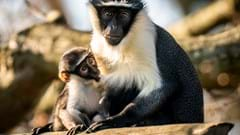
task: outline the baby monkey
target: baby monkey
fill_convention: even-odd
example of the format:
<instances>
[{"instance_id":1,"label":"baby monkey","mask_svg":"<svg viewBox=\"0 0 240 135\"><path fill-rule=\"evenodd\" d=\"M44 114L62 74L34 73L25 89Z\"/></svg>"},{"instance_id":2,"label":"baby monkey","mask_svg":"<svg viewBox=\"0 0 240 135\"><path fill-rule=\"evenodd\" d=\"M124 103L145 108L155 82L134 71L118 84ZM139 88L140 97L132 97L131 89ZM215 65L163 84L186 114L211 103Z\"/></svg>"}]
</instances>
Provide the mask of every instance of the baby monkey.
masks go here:
<instances>
[{"instance_id":1,"label":"baby monkey","mask_svg":"<svg viewBox=\"0 0 240 135\"><path fill-rule=\"evenodd\" d=\"M59 78L67 84L59 96L55 105L53 116L53 122L43 127L33 129L33 135L39 134L44 132L55 131L61 131L68 130L67 135L72 135L79 131L83 131L89 127L91 123L103 120L108 115L104 109L99 103L101 97L104 89L99 83L97 83L100 79L100 72L94 57L92 53L86 49L80 47L74 48L64 53L60 61L59 66Z\"/></svg>"}]
</instances>

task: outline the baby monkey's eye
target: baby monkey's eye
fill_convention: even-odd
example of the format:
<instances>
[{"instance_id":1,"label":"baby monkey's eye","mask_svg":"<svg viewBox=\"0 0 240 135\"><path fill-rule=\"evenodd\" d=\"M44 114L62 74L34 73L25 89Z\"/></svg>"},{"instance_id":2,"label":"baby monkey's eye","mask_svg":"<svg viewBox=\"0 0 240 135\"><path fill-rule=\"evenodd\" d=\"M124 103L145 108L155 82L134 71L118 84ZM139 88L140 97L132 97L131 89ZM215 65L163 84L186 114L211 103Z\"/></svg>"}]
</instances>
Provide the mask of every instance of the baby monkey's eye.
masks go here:
<instances>
[{"instance_id":1,"label":"baby monkey's eye","mask_svg":"<svg viewBox=\"0 0 240 135\"><path fill-rule=\"evenodd\" d=\"M113 13L107 11L103 14L108 17L112 17L113 15Z\"/></svg>"},{"instance_id":2,"label":"baby monkey's eye","mask_svg":"<svg viewBox=\"0 0 240 135\"><path fill-rule=\"evenodd\" d=\"M80 69L81 72L83 73L87 73L88 71L88 67L86 66L82 66Z\"/></svg>"},{"instance_id":3,"label":"baby monkey's eye","mask_svg":"<svg viewBox=\"0 0 240 135\"><path fill-rule=\"evenodd\" d=\"M92 65L96 65L96 63L94 59L95 58L88 58L87 60L88 64Z\"/></svg>"}]
</instances>

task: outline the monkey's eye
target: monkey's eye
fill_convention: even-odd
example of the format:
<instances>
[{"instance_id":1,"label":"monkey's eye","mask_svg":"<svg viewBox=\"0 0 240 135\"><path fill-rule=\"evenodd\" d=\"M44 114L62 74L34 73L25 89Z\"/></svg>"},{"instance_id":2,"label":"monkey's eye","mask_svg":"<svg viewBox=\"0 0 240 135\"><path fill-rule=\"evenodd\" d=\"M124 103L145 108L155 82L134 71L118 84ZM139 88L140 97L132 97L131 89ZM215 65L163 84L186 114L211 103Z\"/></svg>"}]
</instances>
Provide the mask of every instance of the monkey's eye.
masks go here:
<instances>
[{"instance_id":1,"label":"monkey's eye","mask_svg":"<svg viewBox=\"0 0 240 135\"><path fill-rule=\"evenodd\" d=\"M96 63L94 59L92 58L88 58L87 60L88 64L92 65L96 65Z\"/></svg>"},{"instance_id":2,"label":"monkey's eye","mask_svg":"<svg viewBox=\"0 0 240 135\"><path fill-rule=\"evenodd\" d=\"M88 71L88 67L86 66L82 66L80 69L81 72L83 73L87 73Z\"/></svg>"},{"instance_id":3,"label":"monkey's eye","mask_svg":"<svg viewBox=\"0 0 240 135\"><path fill-rule=\"evenodd\" d=\"M103 19L111 19L113 17L113 13L110 11L106 9L103 9L101 14L102 14Z\"/></svg>"},{"instance_id":4,"label":"monkey's eye","mask_svg":"<svg viewBox=\"0 0 240 135\"><path fill-rule=\"evenodd\" d=\"M110 17L114 15L110 12L106 11L104 14L104 15Z\"/></svg>"},{"instance_id":5,"label":"monkey's eye","mask_svg":"<svg viewBox=\"0 0 240 135\"><path fill-rule=\"evenodd\" d=\"M129 12L123 11L120 13L120 16L123 18L129 18L130 15Z\"/></svg>"}]
</instances>

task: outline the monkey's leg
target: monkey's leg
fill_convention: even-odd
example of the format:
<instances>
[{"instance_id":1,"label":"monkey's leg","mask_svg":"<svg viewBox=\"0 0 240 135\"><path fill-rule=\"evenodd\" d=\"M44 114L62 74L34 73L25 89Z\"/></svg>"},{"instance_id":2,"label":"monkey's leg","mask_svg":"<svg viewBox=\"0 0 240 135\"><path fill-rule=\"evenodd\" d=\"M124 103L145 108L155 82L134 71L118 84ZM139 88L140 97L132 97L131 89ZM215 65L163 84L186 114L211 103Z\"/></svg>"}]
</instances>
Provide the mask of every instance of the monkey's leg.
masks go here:
<instances>
[{"instance_id":1,"label":"monkey's leg","mask_svg":"<svg viewBox=\"0 0 240 135\"><path fill-rule=\"evenodd\" d=\"M58 115L55 115L53 121L53 127L52 131L62 131L66 130L66 129L63 124L61 118L59 117L59 113Z\"/></svg>"},{"instance_id":2,"label":"monkey's leg","mask_svg":"<svg viewBox=\"0 0 240 135\"><path fill-rule=\"evenodd\" d=\"M78 132L84 131L85 130L89 127L90 123L90 121L86 114L82 113L77 110L73 109L69 110L71 111L67 110L60 110L60 117L64 126L68 129L67 135L74 135Z\"/></svg>"},{"instance_id":3,"label":"monkey's leg","mask_svg":"<svg viewBox=\"0 0 240 135\"><path fill-rule=\"evenodd\" d=\"M32 130L32 135L38 135L42 133L49 132L53 131L53 123L50 123L42 127L34 128Z\"/></svg>"},{"instance_id":4,"label":"monkey's leg","mask_svg":"<svg viewBox=\"0 0 240 135\"><path fill-rule=\"evenodd\" d=\"M105 97L104 97L100 99L99 104L102 106L98 109L98 113L93 116L91 123L98 122L104 120L110 116L109 111L108 111L110 107L110 103L108 99Z\"/></svg>"}]
</instances>

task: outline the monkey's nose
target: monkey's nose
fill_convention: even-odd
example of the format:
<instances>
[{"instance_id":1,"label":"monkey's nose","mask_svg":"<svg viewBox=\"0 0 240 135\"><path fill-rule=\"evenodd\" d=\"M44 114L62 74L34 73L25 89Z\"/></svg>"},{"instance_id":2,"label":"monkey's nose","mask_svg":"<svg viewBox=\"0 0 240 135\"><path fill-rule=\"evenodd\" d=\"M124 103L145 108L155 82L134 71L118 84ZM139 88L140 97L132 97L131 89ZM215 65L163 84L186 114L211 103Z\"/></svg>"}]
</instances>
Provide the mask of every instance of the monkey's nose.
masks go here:
<instances>
[{"instance_id":1,"label":"monkey's nose","mask_svg":"<svg viewBox=\"0 0 240 135\"><path fill-rule=\"evenodd\" d=\"M100 75L100 70L97 69L96 72L96 74Z\"/></svg>"},{"instance_id":2,"label":"monkey's nose","mask_svg":"<svg viewBox=\"0 0 240 135\"><path fill-rule=\"evenodd\" d=\"M94 68L93 71L93 72L99 76L100 74L100 70L98 68Z\"/></svg>"},{"instance_id":3,"label":"monkey's nose","mask_svg":"<svg viewBox=\"0 0 240 135\"><path fill-rule=\"evenodd\" d=\"M95 79L98 83L99 82L101 78L99 77L101 76L96 76Z\"/></svg>"}]
</instances>

